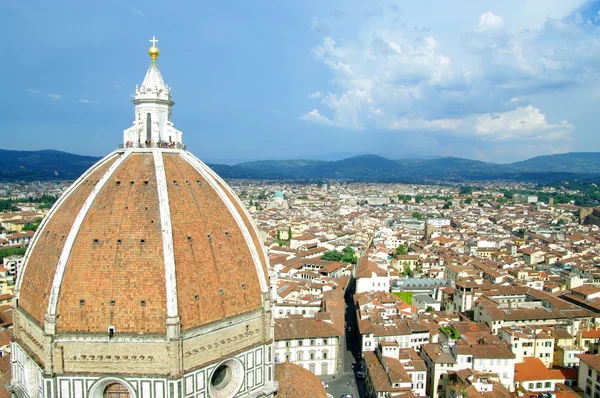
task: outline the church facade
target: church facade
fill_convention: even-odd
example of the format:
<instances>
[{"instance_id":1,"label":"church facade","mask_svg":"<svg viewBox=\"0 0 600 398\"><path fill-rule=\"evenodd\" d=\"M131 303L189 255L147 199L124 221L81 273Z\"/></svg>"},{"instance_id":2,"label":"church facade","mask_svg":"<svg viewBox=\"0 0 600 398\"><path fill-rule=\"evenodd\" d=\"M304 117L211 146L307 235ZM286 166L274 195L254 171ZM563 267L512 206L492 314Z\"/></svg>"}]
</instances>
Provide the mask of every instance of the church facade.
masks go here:
<instances>
[{"instance_id":1,"label":"church facade","mask_svg":"<svg viewBox=\"0 0 600 398\"><path fill-rule=\"evenodd\" d=\"M26 254L22 270L15 287L14 314L14 338L11 344L11 392L15 397L112 398L191 398L272 397L278 388L274 378L273 325L268 273L268 259L250 216L228 185L209 168L184 148L181 132L175 129L171 119L171 90L164 82L156 61L159 53L154 41L149 51L151 62L141 87L136 88L134 100L135 114L133 126L124 131L122 147L109 154L83 174L60 198L43 221Z\"/></svg>"}]
</instances>

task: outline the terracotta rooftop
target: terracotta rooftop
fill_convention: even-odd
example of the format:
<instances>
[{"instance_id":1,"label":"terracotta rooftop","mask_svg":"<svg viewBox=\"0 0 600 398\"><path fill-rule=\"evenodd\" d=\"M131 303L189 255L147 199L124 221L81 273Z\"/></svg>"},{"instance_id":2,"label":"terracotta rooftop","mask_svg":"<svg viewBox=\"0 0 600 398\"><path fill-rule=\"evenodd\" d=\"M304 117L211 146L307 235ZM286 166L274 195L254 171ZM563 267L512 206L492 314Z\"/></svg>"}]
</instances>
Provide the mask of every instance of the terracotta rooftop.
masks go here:
<instances>
[{"instance_id":1,"label":"terracotta rooftop","mask_svg":"<svg viewBox=\"0 0 600 398\"><path fill-rule=\"evenodd\" d=\"M359 259L357 266L356 274L356 278L368 278L372 277L373 272L377 276L385 276L387 275L386 271L381 268L376 264L368 260L367 256L364 256Z\"/></svg>"},{"instance_id":2,"label":"terracotta rooftop","mask_svg":"<svg viewBox=\"0 0 600 398\"><path fill-rule=\"evenodd\" d=\"M275 319L275 341L283 340L307 338L326 337L331 337L340 336L340 331L331 323L308 318L295 319L287 318Z\"/></svg>"},{"instance_id":3,"label":"terracotta rooftop","mask_svg":"<svg viewBox=\"0 0 600 398\"><path fill-rule=\"evenodd\" d=\"M597 371L598 372L600 372L600 355L598 354L577 354L576 356L582 361L586 363L589 367Z\"/></svg>"},{"instance_id":4,"label":"terracotta rooftop","mask_svg":"<svg viewBox=\"0 0 600 398\"><path fill-rule=\"evenodd\" d=\"M577 369L563 368L549 369L544 365L542 361L534 357L524 357L522 363L515 363L515 381L522 382L540 380L559 380L563 381L567 379L577 379L578 375Z\"/></svg>"},{"instance_id":5,"label":"terracotta rooftop","mask_svg":"<svg viewBox=\"0 0 600 398\"><path fill-rule=\"evenodd\" d=\"M582 330L581 333L582 337L585 338L600 338L600 329L592 329L590 330Z\"/></svg>"},{"instance_id":6,"label":"terracotta rooftop","mask_svg":"<svg viewBox=\"0 0 600 398\"><path fill-rule=\"evenodd\" d=\"M455 372L449 373L449 382L451 383L451 387L456 391L464 391L465 395L470 398L509 398L511 395L501 382L498 375L493 373L485 373L466 368ZM478 383L476 382L490 384L493 386L492 391L478 391L474 383Z\"/></svg>"},{"instance_id":7,"label":"terracotta rooftop","mask_svg":"<svg viewBox=\"0 0 600 398\"><path fill-rule=\"evenodd\" d=\"M280 398L297 398L301 397L314 398L327 398L327 394L325 389L318 377L308 370L301 366L288 362L275 365L275 380L279 383L279 387L275 397Z\"/></svg>"}]
</instances>

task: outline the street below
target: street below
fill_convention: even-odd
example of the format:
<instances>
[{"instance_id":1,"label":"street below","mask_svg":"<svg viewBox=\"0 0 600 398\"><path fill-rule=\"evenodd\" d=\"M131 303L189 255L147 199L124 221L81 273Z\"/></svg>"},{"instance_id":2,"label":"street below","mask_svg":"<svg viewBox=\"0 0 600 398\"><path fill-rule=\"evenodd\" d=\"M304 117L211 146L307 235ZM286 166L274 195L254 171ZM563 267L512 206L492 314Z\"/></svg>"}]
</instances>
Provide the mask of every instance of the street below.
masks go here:
<instances>
[{"instance_id":1,"label":"street below","mask_svg":"<svg viewBox=\"0 0 600 398\"><path fill-rule=\"evenodd\" d=\"M356 378L356 373L359 369L361 358L360 337L358 331L358 326L355 308L352 298L355 290L355 282L351 281L345 296L346 309L345 320L346 325L345 330L345 334L340 341L340 352L338 364L338 370L335 376L321 376L320 378L328 387L326 392L335 398L338 398L348 394L354 397L366 398L366 391L364 381Z\"/></svg>"}]
</instances>

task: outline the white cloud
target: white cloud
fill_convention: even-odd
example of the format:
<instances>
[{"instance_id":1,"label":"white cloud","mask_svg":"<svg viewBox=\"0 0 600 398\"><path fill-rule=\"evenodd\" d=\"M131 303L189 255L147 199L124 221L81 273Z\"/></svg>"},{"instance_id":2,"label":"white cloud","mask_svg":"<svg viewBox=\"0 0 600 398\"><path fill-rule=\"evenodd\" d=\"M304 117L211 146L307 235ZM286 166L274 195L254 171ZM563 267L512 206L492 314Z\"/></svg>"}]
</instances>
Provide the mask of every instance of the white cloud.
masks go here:
<instances>
[{"instance_id":1,"label":"white cloud","mask_svg":"<svg viewBox=\"0 0 600 398\"><path fill-rule=\"evenodd\" d=\"M600 47L600 29L575 22L548 18L542 28L514 29L514 22L509 23L502 17L515 19L505 9L505 16L489 10L472 19L471 27L461 26L464 36L454 47L447 45L454 39L440 35L437 30L416 32L401 23L389 23L385 16L372 18L351 36L327 37L313 49L313 56L330 71L332 88L327 94L317 91L308 97L320 99L320 106L299 117L310 122L350 129L389 129L401 131L419 131L496 141L555 140L569 138L575 127L565 119L560 109L543 101L542 106L549 114L534 106L540 94L557 93L570 87L594 83L600 76Z\"/></svg>"},{"instance_id":2,"label":"white cloud","mask_svg":"<svg viewBox=\"0 0 600 398\"><path fill-rule=\"evenodd\" d=\"M389 129L404 131L417 131L421 130L434 131L440 131L459 136L472 135L486 140L499 141L513 140L518 141L535 139L548 141L568 139L574 127L565 120L555 124L549 123L543 113L532 105L528 105L504 112L496 113L475 114L461 119L448 119L426 120L419 118L405 117L395 120L389 125Z\"/></svg>"},{"instance_id":3,"label":"white cloud","mask_svg":"<svg viewBox=\"0 0 600 398\"><path fill-rule=\"evenodd\" d=\"M132 6L129 7L129 8L132 13L137 16L143 17L147 17L147 14L146 14L140 10Z\"/></svg>"},{"instance_id":4,"label":"white cloud","mask_svg":"<svg viewBox=\"0 0 600 398\"><path fill-rule=\"evenodd\" d=\"M548 123L546 117L539 109L530 105L526 107L521 107L504 113L479 115L475 118L474 131L478 136L489 138L496 140L520 140L531 139L554 140L567 138L573 129L573 126L565 120L555 124Z\"/></svg>"},{"instance_id":5,"label":"white cloud","mask_svg":"<svg viewBox=\"0 0 600 398\"><path fill-rule=\"evenodd\" d=\"M485 31L491 29L500 29L504 26L504 22L501 17L496 15L492 12L488 12L480 16L479 24L477 30L481 32L481 31Z\"/></svg>"},{"instance_id":6,"label":"white cloud","mask_svg":"<svg viewBox=\"0 0 600 398\"><path fill-rule=\"evenodd\" d=\"M322 103L334 112L330 121L334 125L354 129L364 129L368 124L387 125L398 111L410 112L412 103L421 99L423 95L422 86L432 86L449 84L455 78L450 71L450 59L438 53L436 40L431 37L424 38L416 42L409 41L398 32L382 30L376 32L366 43L345 43L339 46L332 38L325 38L322 44L314 48L313 52L316 58L321 60L330 69L334 76L333 82L337 88L336 92L322 95Z\"/></svg>"},{"instance_id":7,"label":"white cloud","mask_svg":"<svg viewBox=\"0 0 600 398\"><path fill-rule=\"evenodd\" d=\"M321 115L317 109L315 109L301 116L300 117L299 119L312 122L319 124L326 125L334 125L334 124L331 120L326 117Z\"/></svg>"},{"instance_id":8,"label":"white cloud","mask_svg":"<svg viewBox=\"0 0 600 398\"><path fill-rule=\"evenodd\" d=\"M480 73L483 80L495 84L501 89L522 95L558 90L596 80L600 77L600 51L600 29L576 18L570 20L558 20L548 18L542 28L535 30L508 31L497 24L493 30L482 30L479 26L470 31L465 40L468 49L478 57L481 66Z\"/></svg>"},{"instance_id":9,"label":"white cloud","mask_svg":"<svg viewBox=\"0 0 600 398\"><path fill-rule=\"evenodd\" d=\"M466 123L460 119L449 119L427 120L420 118L413 119L404 117L393 121L389 126L389 129L396 130L415 131L413 130L448 131L456 131Z\"/></svg>"},{"instance_id":10,"label":"white cloud","mask_svg":"<svg viewBox=\"0 0 600 398\"><path fill-rule=\"evenodd\" d=\"M124 88L118 85L115 85L115 88L119 90L122 90Z\"/></svg>"},{"instance_id":11,"label":"white cloud","mask_svg":"<svg viewBox=\"0 0 600 398\"><path fill-rule=\"evenodd\" d=\"M82 103L86 103L86 104L90 102L89 100L85 99L80 99L79 102Z\"/></svg>"},{"instance_id":12,"label":"white cloud","mask_svg":"<svg viewBox=\"0 0 600 398\"><path fill-rule=\"evenodd\" d=\"M55 99L57 100L63 98L63 96L59 94L47 93L43 93L39 90L31 89L32 88L27 88L25 91L31 94L36 94L34 95L41 94L42 94L49 98Z\"/></svg>"}]
</instances>

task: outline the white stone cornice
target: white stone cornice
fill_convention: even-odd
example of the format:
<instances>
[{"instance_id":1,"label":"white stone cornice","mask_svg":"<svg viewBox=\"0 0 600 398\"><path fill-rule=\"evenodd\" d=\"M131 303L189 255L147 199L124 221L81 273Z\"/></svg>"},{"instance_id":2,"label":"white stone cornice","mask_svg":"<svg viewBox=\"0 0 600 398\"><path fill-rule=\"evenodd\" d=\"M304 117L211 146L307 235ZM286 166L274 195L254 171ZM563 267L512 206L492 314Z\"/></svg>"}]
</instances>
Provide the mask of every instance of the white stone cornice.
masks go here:
<instances>
[{"instance_id":1,"label":"white stone cornice","mask_svg":"<svg viewBox=\"0 0 600 398\"><path fill-rule=\"evenodd\" d=\"M132 152L127 150L111 165L93 189L80 210L68 234L60 257L57 266L54 276L46 316L55 316L57 312L58 299L67 264L77 235L88 212L96 198L104 186L111 177L115 171Z\"/></svg>"},{"instance_id":2,"label":"white stone cornice","mask_svg":"<svg viewBox=\"0 0 600 398\"><path fill-rule=\"evenodd\" d=\"M47 224L54 214L63 204L71 194L80 184L84 180L92 173L114 157L118 155L119 151L113 151L91 167L78 178L60 197L43 219L39 226L38 231L34 236L32 242L28 247L23 260L23 267L17 276L17 279L15 285L15 299L19 298L20 289L22 282L22 277L25 272L30 255L33 251L39 239L39 237L44 230Z\"/></svg>"},{"instance_id":3,"label":"white stone cornice","mask_svg":"<svg viewBox=\"0 0 600 398\"><path fill-rule=\"evenodd\" d=\"M172 319L178 317L178 308L176 278L175 259L171 219L167 185L162 150L156 148L153 153L156 174L157 188L159 204L161 224L163 247L165 270L166 293L167 313L167 317Z\"/></svg>"},{"instance_id":4,"label":"white stone cornice","mask_svg":"<svg viewBox=\"0 0 600 398\"><path fill-rule=\"evenodd\" d=\"M257 249L247 227L231 200L220 186L228 186L216 174L212 175L210 168L198 159L186 151L182 151L181 156L185 159L202 175L215 191L226 205L229 211L235 220L242 233L252 257L262 293L268 293L269 289ZM265 304L264 295L261 295L263 305ZM216 180L220 180L221 184L217 184ZM243 210L243 204L239 205ZM234 194L233 198L237 197Z\"/></svg>"},{"instance_id":5,"label":"white stone cornice","mask_svg":"<svg viewBox=\"0 0 600 398\"><path fill-rule=\"evenodd\" d=\"M165 148L121 148L123 149L119 149L116 151L122 153L126 151L130 151L134 153L153 153L157 151L163 152L166 153L180 153L184 150L181 149Z\"/></svg>"}]
</instances>

